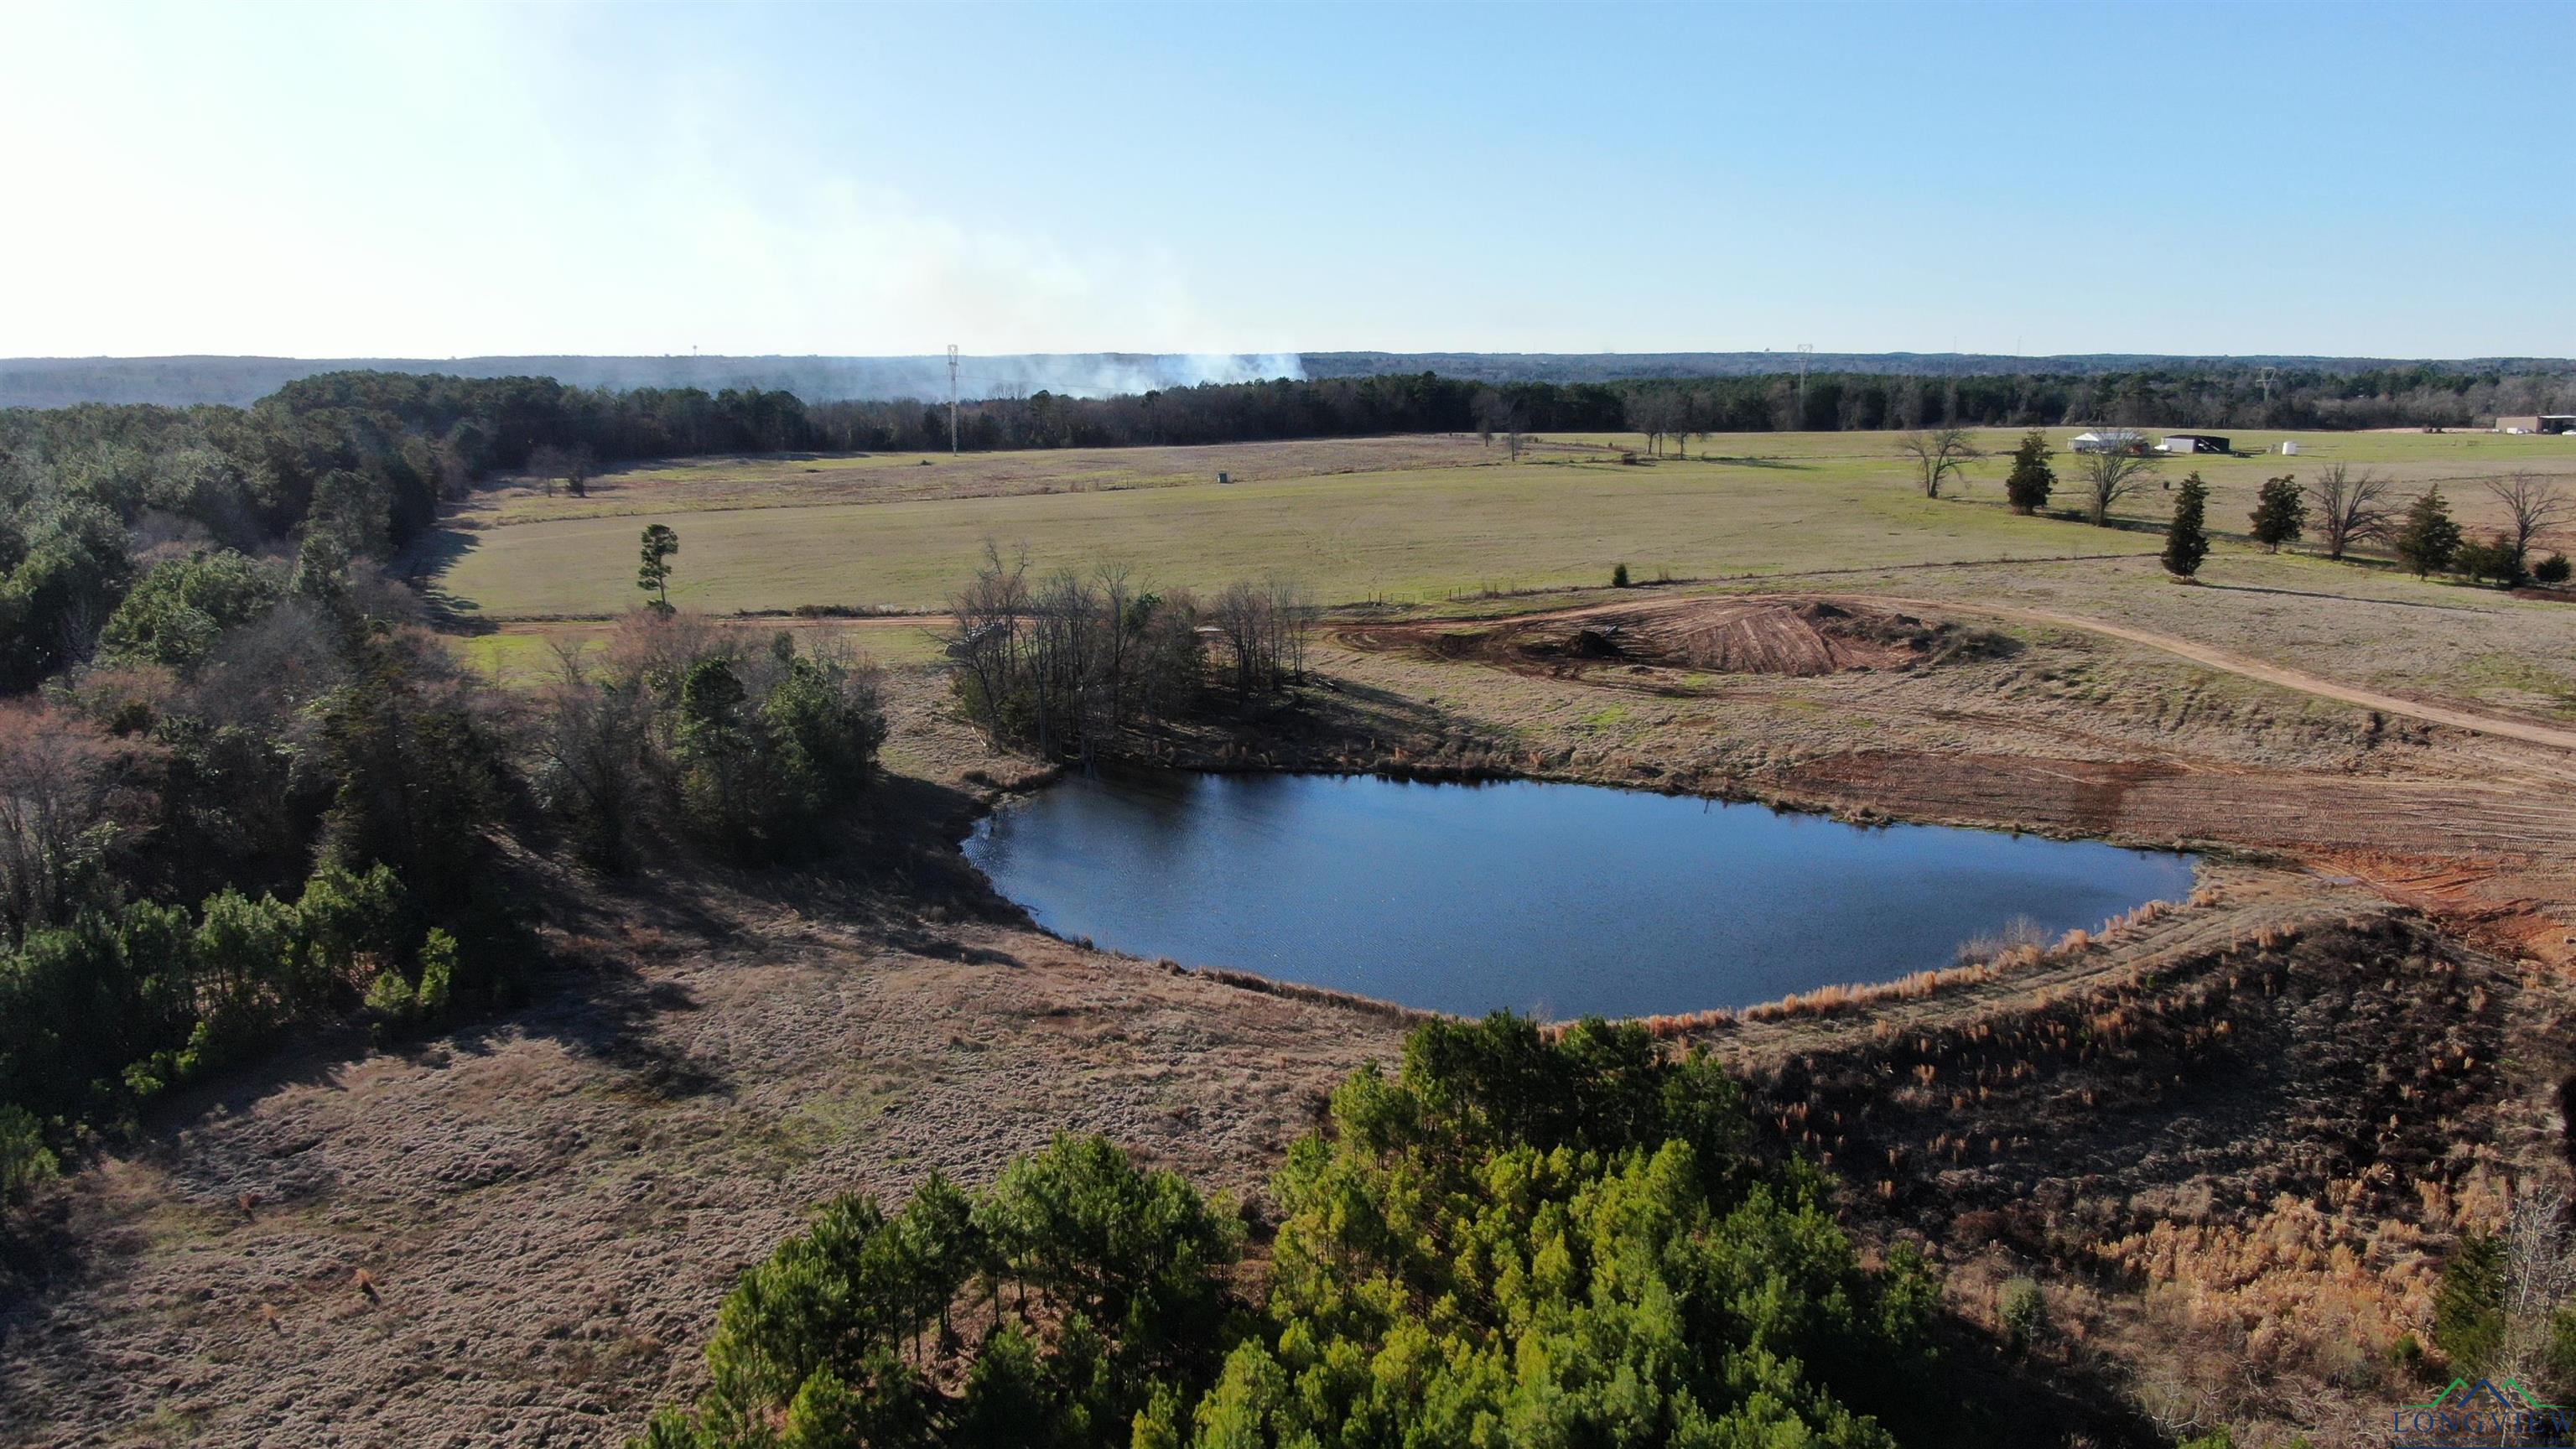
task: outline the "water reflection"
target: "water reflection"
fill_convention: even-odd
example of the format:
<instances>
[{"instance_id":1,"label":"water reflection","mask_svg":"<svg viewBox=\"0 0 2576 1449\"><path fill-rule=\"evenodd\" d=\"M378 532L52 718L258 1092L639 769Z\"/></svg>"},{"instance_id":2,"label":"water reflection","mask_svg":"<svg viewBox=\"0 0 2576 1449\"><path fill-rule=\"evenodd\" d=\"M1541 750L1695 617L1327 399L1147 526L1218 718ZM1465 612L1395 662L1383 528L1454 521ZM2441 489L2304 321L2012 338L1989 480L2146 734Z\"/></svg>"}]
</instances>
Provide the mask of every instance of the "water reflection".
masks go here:
<instances>
[{"instance_id":1,"label":"water reflection","mask_svg":"<svg viewBox=\"0 0 2576 1449\"><path fill-rule=\"evenodd\" d=\"M1745 1005L1824 984L1887 979L1951 961L1958 943L2024 916L2052 935L2190 890L2190 857L1979 831L1905 825L1872 827L1682 797L1553 783L1427 784L1352 776L1211 775L1138 771L1069 779L982 822L966 850L1004 892L1052 930L1137 954L1231 967L1435 1009L1473 1013L1506 1006L1553 1016L1646 1014Z\"/></svg>"}]
</instances>

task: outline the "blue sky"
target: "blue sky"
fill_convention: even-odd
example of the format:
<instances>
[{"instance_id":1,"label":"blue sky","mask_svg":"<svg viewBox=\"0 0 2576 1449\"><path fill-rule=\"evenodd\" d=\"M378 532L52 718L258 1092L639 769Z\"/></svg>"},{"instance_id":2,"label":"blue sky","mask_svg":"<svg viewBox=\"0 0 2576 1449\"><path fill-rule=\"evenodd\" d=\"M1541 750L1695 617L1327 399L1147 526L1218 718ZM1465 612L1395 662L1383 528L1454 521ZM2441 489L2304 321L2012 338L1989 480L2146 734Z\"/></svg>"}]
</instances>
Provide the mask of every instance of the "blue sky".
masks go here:
<instances>
[{"instance_id":1,"label":"blue sky","mask_svg":"<svg viewBox=\"0 0 2576 1449\"><path fill-rule=\"evenodd\" d=\"M249 352L307 356L568 352L1200 351L1733 349L2270 352L2427 356L2576 353L2576 175L2566 166L2576 5L1370 6L29 6L0 1L0 140L10 158L0 355Z\"/></svg>"}]
</instances>

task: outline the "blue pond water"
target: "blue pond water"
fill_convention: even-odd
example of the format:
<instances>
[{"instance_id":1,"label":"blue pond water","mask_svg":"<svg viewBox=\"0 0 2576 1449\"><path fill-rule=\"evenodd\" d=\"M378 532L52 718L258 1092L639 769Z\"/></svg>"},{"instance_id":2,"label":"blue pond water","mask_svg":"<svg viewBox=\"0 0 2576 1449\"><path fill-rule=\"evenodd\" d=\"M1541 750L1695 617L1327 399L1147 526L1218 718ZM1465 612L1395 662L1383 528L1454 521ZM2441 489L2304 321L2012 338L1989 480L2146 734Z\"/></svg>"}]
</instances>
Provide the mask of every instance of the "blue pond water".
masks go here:
<instances>
[{"instance_id":1,"label":"blue pond water","mask_svg":"<svg viewBox=\"0 0 2576 1449\"><path fill-rule=\"evenodd\" d=\"M1127 773L1070 778L983 820L964 848L1001 890L1052 931L1130 953L1235 969L1446 1011L1474 1014L1505 1006L1550 1017L1639 1015L1748 1005L1827 984L1878 981L1953 962L1958 945L2025 917L2052 936L2191 890L2191 856L1929 826L1862 827L1755 806L1557 783L1425 784L1362 776Z\"/></svg>"}]
</instances>

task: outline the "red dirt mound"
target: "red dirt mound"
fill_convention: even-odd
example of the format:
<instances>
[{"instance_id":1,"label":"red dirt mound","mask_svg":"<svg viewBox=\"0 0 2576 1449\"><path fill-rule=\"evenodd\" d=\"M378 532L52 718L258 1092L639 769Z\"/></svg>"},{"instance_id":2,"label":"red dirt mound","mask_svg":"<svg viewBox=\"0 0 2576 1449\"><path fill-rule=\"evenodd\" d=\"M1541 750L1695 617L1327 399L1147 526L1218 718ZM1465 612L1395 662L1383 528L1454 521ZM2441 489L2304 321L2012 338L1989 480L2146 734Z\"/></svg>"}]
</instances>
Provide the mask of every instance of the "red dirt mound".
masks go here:
<instances>
[{"instance_id":1,"label":"red dirt mound","mask_svg":"<svg viewBox=\"0 0 2576 1449\"><path fill-rule=\"evenodd\" d=\"M1954 654L1963 631L1900 613L1811 598L1748 597L1610 604L1484 624L1437 623L1360 625L1344 631L1343 638L1356 647L1374 650L1413 649L1443 658L1472 660L1527 672L1576 673L1595 666L1625 664L1725 673L1812 676L1856 669L1904 669Z\"/></svg>"}]
</instances>

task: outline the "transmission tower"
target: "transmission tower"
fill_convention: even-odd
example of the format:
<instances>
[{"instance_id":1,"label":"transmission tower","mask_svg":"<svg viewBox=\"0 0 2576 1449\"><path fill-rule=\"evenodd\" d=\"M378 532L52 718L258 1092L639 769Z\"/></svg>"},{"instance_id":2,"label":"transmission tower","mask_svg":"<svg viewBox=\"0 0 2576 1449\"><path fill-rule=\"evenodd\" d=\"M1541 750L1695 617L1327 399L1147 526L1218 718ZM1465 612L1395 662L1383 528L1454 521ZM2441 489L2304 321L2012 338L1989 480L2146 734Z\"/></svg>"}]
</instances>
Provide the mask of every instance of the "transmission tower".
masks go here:
<instances>
[{"instance_id":1,"label":"transmission tower","mask_svg":"<svg viewBox=\"0 0 2576 1449\"><path fill-rule=\"evenodd\" d=\"M959 350L956 344L950 344L947 349L948 367L951 394L949 407L951 431L952 457L957 456L959 449L958 416L958 386Z\"/></svg>"},{"instance_id":2,"label":"transmission tower","mask_svg":"<svg viewBox=\"0 0 2576 1449\"><path fill-rule=\"evenodd\" d=\"M1798 367L1797 399L1798 409L1797 426L1799 431L1806 428L1806 401L1808 372L1816 349L1812 343L1797 343Z\"/></svg>"},{"instance_id":3,"label":"transmission tower","mask_svg":"<svg viewBox=\"0 0 2576 1449\"><path fill-rule=\"evenodd\" d=\"M2269 366L2259 369L2256 380L2263 391L2264 404L2268 408L2273 386L2277 378L2277 370Z\"/></svg>"}]
</instances>

